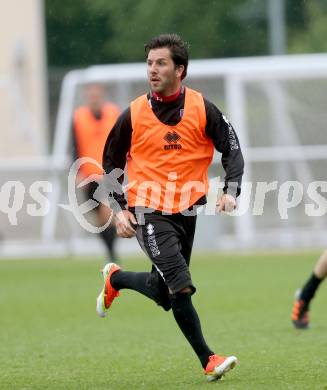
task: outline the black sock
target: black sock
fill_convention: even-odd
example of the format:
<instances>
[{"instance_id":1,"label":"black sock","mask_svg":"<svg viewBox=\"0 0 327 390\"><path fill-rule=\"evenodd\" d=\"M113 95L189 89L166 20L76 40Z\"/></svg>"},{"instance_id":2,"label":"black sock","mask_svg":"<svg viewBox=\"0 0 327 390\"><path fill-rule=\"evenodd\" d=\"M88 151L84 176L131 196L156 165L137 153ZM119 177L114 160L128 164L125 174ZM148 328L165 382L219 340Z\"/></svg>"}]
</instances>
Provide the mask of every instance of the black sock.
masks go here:
<instances>
[{"instance_id":1,"label":"black sock","mask_svg":"<svg viewBox=\"0 0 327 390\"><path fill-rule=\"evenodd\" d=\"M202 333L200 321L197 313L192 303L191 295L187 293L177 293L171 296L171 300L172 310L176 321L182 331L184 335L191 345L193 349L197 355L204 369L208 362L208 357L214 354L207 345L205 341Z\"/></svg>"},{"instance_id":2,"label":"black sock","mask_svg":"<svg viewBox=\"0 0 327 390\"><path fill-rule=\"evenodd\" d=\"M129 289L134 290L142 294L151 299L153 299L153 295L152 290L148 284L149 272L136 272L122 271L118 271L113 273L110 279L110 282L113 288L117 290L125 289Z\"/></svg>"},{"instance_id":3,"label":"black sock","mask_svg":"<svg viewBox=\"0 0 327 390\"><path fill-rule=\"evenodd\" d=\"M112 225L110 225L110 226L100 233L101 237L102 238L104 242L111 261L116 262L118 262L117 255L115 250L116 232L116 228Z\"/></svg>"},{"instance_id":4,"label":"black sock","mask_svg":"<svg viewBox=\"0 0 327 390\"><path fill-rule=\"evenodd\" d=\"M313 298L317 289L321 283L322 279L318 278L313 272L312 274L302 289L300 296L301 300L305 301L308 307L310 302Z\"/></svg>"}]
</instances>

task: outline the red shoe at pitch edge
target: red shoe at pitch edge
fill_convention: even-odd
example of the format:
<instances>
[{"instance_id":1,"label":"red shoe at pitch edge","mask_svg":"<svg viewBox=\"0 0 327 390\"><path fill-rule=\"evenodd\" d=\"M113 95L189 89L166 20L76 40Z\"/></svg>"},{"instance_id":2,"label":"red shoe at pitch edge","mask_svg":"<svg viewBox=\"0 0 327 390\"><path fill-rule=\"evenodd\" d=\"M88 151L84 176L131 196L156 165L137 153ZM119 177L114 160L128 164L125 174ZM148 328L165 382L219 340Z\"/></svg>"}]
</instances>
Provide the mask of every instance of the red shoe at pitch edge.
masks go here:
<instances>
[{"instance_id":1,"label":"red shoe at pitch edge","mask_svg":"<svg viewBox=\"0 0 327 390\"><path fill-rule=\"evenodd\" d=\"M307 329L309 326L309 312L308 305L304 300L300 299L301 290L298 290L295 294L295 300L293 305L292 314L292 321L295 328L300 329Z\"/></svg>"}]
</instances>

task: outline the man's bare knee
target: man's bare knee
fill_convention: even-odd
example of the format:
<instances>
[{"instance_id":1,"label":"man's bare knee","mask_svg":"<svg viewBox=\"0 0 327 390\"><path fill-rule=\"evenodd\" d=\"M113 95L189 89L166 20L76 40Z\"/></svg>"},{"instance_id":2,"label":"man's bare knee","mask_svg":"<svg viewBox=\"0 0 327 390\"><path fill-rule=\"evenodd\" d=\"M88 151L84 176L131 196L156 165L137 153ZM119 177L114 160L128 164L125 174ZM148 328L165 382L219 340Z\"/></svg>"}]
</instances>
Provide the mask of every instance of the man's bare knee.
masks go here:
<instances>
[{"instance_id":1,"label":"man's bare knee","mask_svg":"<svg viewBox=\"0 0 327 390\"><path fill-rule=\"evenodd\" d=\"M178 292L183 293L192 293L192 289L190 287L186 287L182 289Z\"/></svg>"},{"instance_id":2,"label":"man's bare knee","mask_svg":"<svg viewBox=\"0 0 327 390\"><path fill-rule=\"evenodd\" d=\"M186 287L178 291L177 292L177 293L181 293L188 294L193 292L191 288L190 287ZM169 287L169 294L172 295L173 295L173 293L171 289Z\"/></svg>"}]
</instances>

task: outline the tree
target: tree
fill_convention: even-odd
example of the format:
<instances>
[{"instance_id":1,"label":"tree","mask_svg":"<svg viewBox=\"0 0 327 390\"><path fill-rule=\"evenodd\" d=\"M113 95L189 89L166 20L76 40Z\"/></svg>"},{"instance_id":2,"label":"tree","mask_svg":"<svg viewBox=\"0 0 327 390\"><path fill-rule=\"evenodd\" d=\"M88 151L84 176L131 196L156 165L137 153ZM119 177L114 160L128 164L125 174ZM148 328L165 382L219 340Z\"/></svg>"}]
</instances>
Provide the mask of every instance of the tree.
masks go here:
<instances>
[{"instance_id":1,"label":"tree","mask_svg":"<svg viewBox=\"0 0 327 390\"><path fill-rule=\"evenodd\" d=\"M302 53L327 52L327 42L326 38L327 34L327 25L326 21L327 15L327 2L324 0L311 0L305 3L305 17L302 25L298 26L298 29L293 32L290 41L290 53Z\"/></svg>"},{"instance_id":2,"label":"tree","mask_svg":"<svg viewBox=\"0 0 327 390\"><path fill-rule=\"evenodd\" d=\"M109 21L110 15L100 13L90 6L89 0L79 0L78 2L73 0L66 0L63 2L60 0L45 0L46 27L47 48L48 56L48 62L50 66L64 67L81 66L97 63L109 62L111 58L107 56L105 48L106 42L112 38L111 24Z\"/></svg>"},{"instance_id":3,"label":"tree","mask_svg":"<svg viewBox=\"0 0 327 390\"><path fill-rule=\"evenodd\" d=\"M161 33L174 32L180 34L182 38L190 43L190 58L214 58L259 55L269 54L267 18L267 0L181 0L177 2L173 0L81 0L77 1L73 0L45 0L47 33L48 61L50 66L70 67L85 66L93 64L144 61L143 45L152 37ZM289 51L293 53L327 51L327 23L325 23L327 8L327 0L285 0Z\"/></svg>"},{"instance_id":4,"label":"tree","mask_svg":"<svg viewBox=\"0 0 327 390\"><path fill-rule=\"evenodd\" d=\"M97 63L140 61L144 60L143 44L155 35L166 32L175 32L180 34L184 40L190 42L190 52L192 58L203 58L226 57L263 54L267 52L266 20L255 17L250 20L244 20L240 15L240 7L244 6L244 0L201 0L182 0L178 2L171 0L110 0L81 0L77 3L73 0L65 0L65 7L60 0L46 0L47 37L50 66L85 65ZM260 0L247 0L250 6L254 7L263 2Z\"/></svg>"}]
</instances>

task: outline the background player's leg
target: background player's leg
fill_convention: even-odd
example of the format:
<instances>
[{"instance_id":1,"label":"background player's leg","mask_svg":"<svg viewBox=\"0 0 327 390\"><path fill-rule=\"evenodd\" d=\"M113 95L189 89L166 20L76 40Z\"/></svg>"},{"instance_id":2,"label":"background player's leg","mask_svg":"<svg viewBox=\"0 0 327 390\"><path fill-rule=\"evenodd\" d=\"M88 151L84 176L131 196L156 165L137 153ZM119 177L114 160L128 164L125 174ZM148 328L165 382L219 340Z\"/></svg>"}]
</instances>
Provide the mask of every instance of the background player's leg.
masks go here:
<instances>
[{"instance_id":1,"label":"background player's leg","mask_svg":"<svg viewBox=\"0 0 327 390\"><path fill-rule=\"evenodd\" d=\"M110 262L120 263L117 255L115 246L117 237L116 230L115 226L111 223L105 230L100 233L102 239L106 247L109 257ZM99 226L104 226L112 216L112 210L105 205L101 203L96 210L98 222Z\"/></svg>"},{"instance_id":2,"label":"background player's leg","mask_svg":"<svg viewBox=\"0 0 327 390\"><path fill-rule=\"evenodd\" d=\"M120 262L116 252L116 241L117 237L116 232L116 228L112 225L110 225L110 226L100 233L102 239L106 247L108 255L109 255L109 259L106 259L106 262L110 262L108 261L114 262L119 264Z\"/></svg>"},{"instance_id":3,"label":"background player's leg","mask_svg":"<svg viewBox=\"0 0 327 390\"><path fill-rule=\"evenodd\" d=\"M292 310L292 320L293 324L296 328L303 329L308 328L309 324L309 307L311 302L314 297L316 292L322 281L327 275L327 249L321 256L315 266L313 272L302 288L296 294L296 298Z\"/></svg>"},{"instance_id":4,"label":"background player's leg","mask_svg":"<svg viewBox=\"0 0 327 390\"><path fill-rule=\"evenodd\" d=\"M309 302L313 299L318 288L320 284L327 274L327 249L321 256L315 266L312 274L303 287L300 294L300 299L306 302L307 307L309 307Z\"/></svg>"}]
</instances>

